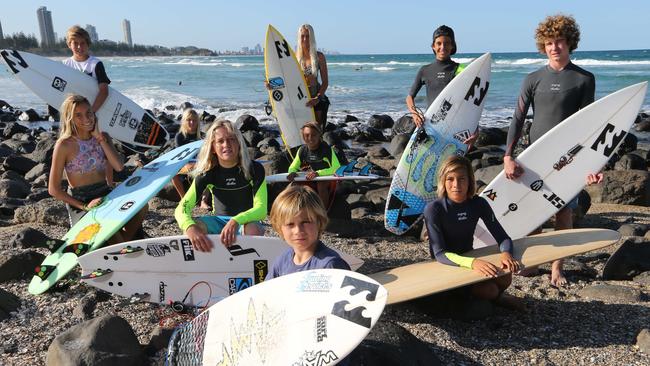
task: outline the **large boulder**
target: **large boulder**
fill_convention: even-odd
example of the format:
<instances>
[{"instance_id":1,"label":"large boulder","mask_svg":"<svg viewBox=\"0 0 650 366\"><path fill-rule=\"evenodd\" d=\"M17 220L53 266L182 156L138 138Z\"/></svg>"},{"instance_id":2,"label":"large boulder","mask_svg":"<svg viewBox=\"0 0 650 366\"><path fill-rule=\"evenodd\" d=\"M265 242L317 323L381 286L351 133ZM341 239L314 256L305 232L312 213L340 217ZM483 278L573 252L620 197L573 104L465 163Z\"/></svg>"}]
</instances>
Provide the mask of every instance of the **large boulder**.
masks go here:
<instances>
[{"instance_id":1,"label":"large boulder","mask_svg":"<svg viewBox=\"0 0 650 366\"><path fill-rule=\"evenodd\" d=\"M480 131L479 136L475 144L478 147L493 145L506 145L507 134L508 133L499 128L481 128Z\"/></svg>"},{"instance_id":2,"label":"large boulder","mask_svg":"<svg viewBox=\"0 0 650 366\"><path fill-rule=\"evenodd\" d=\"M11 155L4 160L3 167L7 170L13 170L19 173L24 175L26 173L38 164L38 163L26 157L19 155Z\"/></svg>"},{"instance_id":3,"label":"large boulder","mask_svg":"<svg viewBox=\"0 0 650 366\"><path fill-rule=\"evenodd\" d=\"M60 201L53 198L47 198L34 204L17 208L14 213L14 223L44 223L54 225L63 225L67 226L69 222L69 216L65 204Z\"/></svg>"},{"instance_id":4,"label":"large boulder","mask_svg":"<svg viewBox=\"0 0 650 366\"><path fill-rule=\"evenodd\" d=\"M637 302L644 300L644 295L641 291L637 289L619 285L603 284L593 284L580 290L578 294L582 297L590 300L609 301L614 301Z\"/></svg>"},{"instance_id":5,"label":"large boulder","mask_svg":"<svg viewBox=\"0 0 650 366\"><path fill-rule=\"evenodd\" d=\"M380 115L374 114L369 118L368 123L367 121L368 126L373 127L379 129L385 129L392 128L394 124L394 123L393 119L389 116L384 114Z\"/></svg>"},{"instance_id":6,"label":"large boulder","mask_svg":"<svg viewBox=\"0 0 650 366\"><path fill-rule=\"evenodd\" d=\"M6 282L12 280L32 278L34 270L45 258L45 256L39 253L32 251L26 251L28 252L16 253L7 252L4 254L0 255L0 283Z\"/></svg>"},{"instance_id":7,"label":"large boulder","mask_svg":"<svg viewBox=\"0 0 650 366\"><path fill-rule=\"evenodd\" d=\"M252 131L258 131L259 129L259 121L253 116L246 114L242 114L236 121L236 125L240 127L239 128L241 132Z\"/></svg>"},{"instance_id":8,"label":"large boulder","mask_svg":"<svg viewBox=\"0 0 650 366\"><path fill-rule=\"evenodd\" d=\"M642 157L636 154L629 153L622 156L614 165L614 170L643 170L647 169L647 165L646 160Z\"/></svg>"},{"instance_id":9,"label":"large boulder","mask_svg":"<svg viewBox=\"0 0 650 366\"><path fill-rule=\"evenodd\" d=\"M86 321L72 327L55 338L48 349L46 360L46 366L92 365L97 366L111 366L115 365L126 366L141 366L145 360L142 347L128 322L119 316L111 315L107 315Z\"/></svg>"},{"instance_id":10,"label":"large boulder","mask_svg":"<svg viewBox=\"0 0 650 366\"><path fill-rule=\"evenodd\" d=\"M503 164L500 165L495 165L484 168L477 169L475 173L475 178L479 186L484 184L480 184L480 181L486 185L490 183L503 169Z\"/></svg>"},{"instance_id":11,"label":"large boulder","mask_svg":"<svg viewBox=\"0 0 650 366\"><path fill-rule=\"evenodd\" d=\"M13 294L0 288L0 321L7 319L10 315L10 313L16 311L20 305L20 298Z\"/></svg>"},{"instance_id":12,"label":"large boulder","mask_svg":"<svg viewBox=\"0 0 650 366\"><path fill-rule=\"evenodd\" d=\"M630 280L635 276L643 272L650 271L650 243L643 238L637 237L628 237L612 255L608 260L603 268L603 272L602 276L604 280Z\"/></svg>"},{"instance_id":13,"label":"large boulder","mask_svg":"<svg viewBox=\"0 0 650 366\"><path fill-rule=\"evenodd\" d=\"M642 170L630 170L626 171L605 171L603 182L597 185L593 185L585 188L591 197L593 203L609 203L648 206L650 205L650 172Z\"/></svg>"},{"instance_id":14,"label":"large boulder","mask_svg":"<svg viewBox=\"0 0 650 366\"><path fill-rule=\"evenodd\" d=\"M53 150L56 143L56 139L52 138L48 138L42 139L36 144L34 151L30 154L30 158L35 162L40 163L50 164L52 159Z\"/></svg>"},{"instance_id":15,"label":"large boulder","mask_svg":"<svg viewBox=\"0 0 650 366\"><path fill-rule=\"evenodd\" d=\"M0 181L0 197L19 198L25 198L30 192L30 186L22 181L18 180L12 180L4 179Z\"/></svg>"},{"instance_id":16,"label":"large boulder","mask_svg":"<svg viewBox=\"0 0 650 366\"><path fill-rule=\"evenodd\" d=\"M404 115L397 120L393 126L392 130L394 135L404 134L411 135L415 131L416 127L411 115Z\"/></svg>"},{"instance_id":17,"label":"large boulder","mask_svg":"<svg viewBox=\"0 0 650 366\"><path fill-rule=\"evenodd\" d=\"M400 157L403 152L408 144L411 134L405 133L395 135L392 139L388 150L393 157Z\"/></svg>"}]
</instances>

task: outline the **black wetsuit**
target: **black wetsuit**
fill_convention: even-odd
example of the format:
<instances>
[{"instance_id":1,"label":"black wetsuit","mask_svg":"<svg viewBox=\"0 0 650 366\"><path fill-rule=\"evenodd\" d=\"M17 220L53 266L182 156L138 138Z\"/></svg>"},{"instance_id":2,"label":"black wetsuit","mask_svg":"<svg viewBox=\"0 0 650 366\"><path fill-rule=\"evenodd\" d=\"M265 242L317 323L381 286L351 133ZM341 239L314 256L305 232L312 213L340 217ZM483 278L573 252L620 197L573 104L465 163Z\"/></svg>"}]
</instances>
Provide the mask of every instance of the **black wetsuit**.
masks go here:
<instances>
[{"instance_id":1,"label":"black wetsuit","mask_svg":"<svg viewBox=\"0 0 650 366\"><path fill-rule=\"evenodd\" d=\"M506 156L511 156L515 145L521 136L529 105L533 107L534 116L530 131L530 142L532 143L565 119L594 101L595 85L595 79L593 74L569 62L563 70L555 71L547 65L528 75L524 81L511 124L509 129L507 141Z\"/></svg>"},{"instance_id":2,"label":"black wetsuit","mask_svg":"<svg viewBox=\"0 0 650 366\"><path fill-rule=\"evenodd\" d=\"M436 59L433 63L421 67L418 72L409 92L409 95L413 98L415 98L422 86L426 84L427 100L427 108L435 99L446 86L464 67L450 59L445 61L440 61Z\"/></svg>"},{"instance_id":3,"label":"black wetsuit","mask_svg":"<svg viewBox=\"0 0 650 366\"><path fill-rule=\"evenodd\" d=\"M499 244L500 251L512 253L512 241L495 217L490 205L482 198L475 196L462 203L455 203L446 197L440 198L430 203L425 207L424 216L429 239L429 246L431 257L441 263L449 265L470 268L473 258L463 257L459 255L473 249L473 236L479 217Z\"/></svg>"}]
</instances>

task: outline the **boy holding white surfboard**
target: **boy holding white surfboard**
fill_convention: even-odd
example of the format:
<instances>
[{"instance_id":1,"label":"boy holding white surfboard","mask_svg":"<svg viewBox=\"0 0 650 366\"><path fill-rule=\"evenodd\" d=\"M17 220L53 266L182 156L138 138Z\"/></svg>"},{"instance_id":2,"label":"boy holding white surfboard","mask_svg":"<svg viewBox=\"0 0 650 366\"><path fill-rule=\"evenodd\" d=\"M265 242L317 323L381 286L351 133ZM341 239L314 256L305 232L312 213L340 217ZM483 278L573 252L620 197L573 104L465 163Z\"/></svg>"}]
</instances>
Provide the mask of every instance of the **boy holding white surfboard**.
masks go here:
<instances>
[{"instance_id":1,"label":"boy holding white surfboard","mask_svg":"<svg viewBox=\"0 0 650 366\"><path fill-rule=\"evenodd\" d=\"M508 134L507 144L504 160L504 173L508 179L516 179L523 173L523 169L512 156L514 148L522 134L524 122L530 105L534 107L534 115L530 133L530 143L532 143L565 119L594 101L595 87L594 75L572 63L570 59L570 53L577 48L580 37L579 27L572 16L559 15L547 16L537 27L535 37L538 50L548 58L548 64L540 69L528 75L524 81ZM572 229L572 209L577 207L577 196L555 215L555 230ZM562 286L567 282L562 271L562 259L552 263L551 283L556 286ZM599 183L603 178L602 173L597 174L589 174L586 179L587 184Z\"/></svg>"},{"instance_id":2,"label":"boy holding white surfboard","mask_svg":"<svg viewBox=\"0 0 650 366\"><path fill-rule=\"evenodd\" d=\"M94 56L90 55L89 50L91 43L90 36L86 30L76 24L68 29L66 37L67 44L72 53L70 58L63 60L63 63L67 66L91 76L98 81L99 91L92 105L92 111L97 112L108 97L108 86L111 82L106 73L104 65L99 59Z\"/></svg>"}]
</instances>

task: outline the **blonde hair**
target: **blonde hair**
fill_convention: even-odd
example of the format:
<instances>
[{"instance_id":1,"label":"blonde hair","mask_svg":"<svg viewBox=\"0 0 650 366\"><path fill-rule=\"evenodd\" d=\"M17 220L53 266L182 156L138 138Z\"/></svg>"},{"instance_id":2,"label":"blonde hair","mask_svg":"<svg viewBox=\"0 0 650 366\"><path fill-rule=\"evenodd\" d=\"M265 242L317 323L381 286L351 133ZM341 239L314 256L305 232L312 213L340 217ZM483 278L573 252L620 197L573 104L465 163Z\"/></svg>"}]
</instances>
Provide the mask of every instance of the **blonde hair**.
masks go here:
<instances>
[{"instance_id":1,"label":"blonde hair","mask_svg":"<svg viewBox=\"0 0 650 366\"><path fill-rule=\"evenodd\" d=\"M322 139L323 132L318 122L314 121L307 121L301 128L301 134L304 129L309 128L315 131L319 134L320 138Z\"/></svg>"},{"instance_id":2,"label":"blonde hair","mask_svg":"<svg viewBox=\"0 0 650 366\"><path fill-rule=\"evenodd\" d=\"M476 192L476 183L474 174L470 160L464 157L456 155L452 155L445 160L439 170L437 185L437 197L442 197L447 196L445 185L445 181L448 174L452 172L456 172L462 170L466 171L468 178L468 187L467 198L470 198L474 196Z\"/></svg>"},{"instance_id":3,"label":"blonde hair","mask_svg":"<svg viewBox=\"0 0 650 366\"><path fill-rule=\"evenodd\" d=\"M91 45L91 41L89 33L83 28L82 27L78 25L74 25L68 29L66 36L66 44L69 46L73 38L80 38L86 41L87 45L89 46Z\"/></svg>"},{"instance_id":4,"label":"blonde hair","mask_svg":"<svg viewBox=\"0 0 650 366\"><path fill-rule=\"evenodd\" d=\"M218 165L218 158L216 154L213 150L213 146L215 139L215 131L219 128L224 128L229 133L235 136L239 144L238 159L240 168L244 174L246 180L252 180L251 163L246 144L240 131L234 127L232 122L228 120L222 119L214 122L207 131L205 141L198 154L197 163L192 173L192 175L196 176L210 170L211 169Z\"/></svg>"},{"instance_id":5,"label":"blonde hair","mask_svg":"<svg viewBox=\"0 0 650 366\"><path fill-rule=\"evenodd\" d=\"M188 107L183 113L181 121L180 131L183 135L188 136L192 133L189 126L188 121L191 118L195 119L197 124L196 127L196 138L201 140L201 126L199 117L198 113L194 110Z\"/></svg>"},{"instance_id":6,"label":"blonde hair","mask_svg":"<svg viewBox=\"0 0 650 366\"><path fill-rule=\"evenodd\" d=\"M545 54L545 42L550 39L564 38L569 46L569 52L571 52L577 48L580 40L580 31L578 25L573 17L561 14L555 14L557 15L548 16L541 22L539 24L535 32L536 45L540 53Z\"/></svg>"},{"instance_id":7,"label":"blonde hair","mask_svg":"<svg viewBox=\"0 0 650 366\"><path fill-rule=\"evenodd\" d=\"M290 185L283 191L278 196L273 203L270 215L271 225L283 240L282 226L288 221L298 215L300 211L305 210L309 219L318 224L319 237L325 229L328 223L327 213L319 196L314 190L308 187L300 185Z\"/></svg>"},{"instance_id":8,"label":"blonde hair","mask_svg":"<svg viewBox=\"0 0 650 366\"><path fill-rule=\"evenodd\" d=\"M61 129L58 141L64 140L72 136L76 136L77 132L76 127L73 120L74 116L74 112L77 107L84 104L90 107L90 102L84 97L80 95L69 95L62 104L60 108L61 116L60 121Z\"/></svg>"},{"instance_id":9,"label":"blonde hair","mask_svg":"<svg viewBox=\"0 0 650 366\"><path fill-rule=\"evenodd\" d=\"M298 32L298 39L296 52L298 61L303 69L304 70L306 63L304 59L302 44L300 36L301 30L303 29L307 30L309 37L309 56L311 63L312 74L316 75L317 70L319 70L318 64L318 60L317 47L313 27L308 24L304 24L299 27Z\"/></svg>"}]
</instances>

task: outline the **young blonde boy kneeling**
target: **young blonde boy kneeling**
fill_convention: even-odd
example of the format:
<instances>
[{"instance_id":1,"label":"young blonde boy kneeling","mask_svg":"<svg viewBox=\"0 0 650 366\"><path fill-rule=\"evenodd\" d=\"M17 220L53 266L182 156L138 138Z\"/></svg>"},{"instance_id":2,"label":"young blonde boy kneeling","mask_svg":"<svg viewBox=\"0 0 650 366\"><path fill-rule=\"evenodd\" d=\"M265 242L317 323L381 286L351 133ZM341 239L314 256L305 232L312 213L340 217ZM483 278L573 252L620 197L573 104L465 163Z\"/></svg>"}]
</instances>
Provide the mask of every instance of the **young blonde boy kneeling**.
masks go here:
<instances>
[{"instance_id":1,"label":"young blonde boy kneeling","mask_svg":"<svg viewBox=\"0 0 650 366\"><path fill-rule=\"evenodd\" d=\"M303 186L296 186L292 185L283 191L274 202L271 212L271 224L281 238L289 244L290 248L277 259L267 277L269 279L296 272L315 269L332 268L350 270L349 266L340 256L337 252L329 248L321 241L320 237L328 222L327 214L317 193L311 189Z\"/></svg>"}]
</instances>

